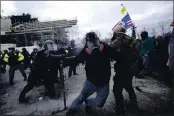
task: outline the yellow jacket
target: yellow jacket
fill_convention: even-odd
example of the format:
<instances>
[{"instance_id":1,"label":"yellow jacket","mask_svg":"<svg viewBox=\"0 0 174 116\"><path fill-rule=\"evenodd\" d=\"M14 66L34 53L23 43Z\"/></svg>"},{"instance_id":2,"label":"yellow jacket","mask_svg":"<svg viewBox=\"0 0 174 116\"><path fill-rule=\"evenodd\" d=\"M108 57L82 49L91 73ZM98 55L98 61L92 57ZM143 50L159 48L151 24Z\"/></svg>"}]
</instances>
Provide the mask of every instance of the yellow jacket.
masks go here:
<instances>
[{"instance_id":1,"label":"yellow jacket","mask_svg":"<svg viewBox=\"0 0 174 116\"><path fill-rule=\"evenodd\" d=\"M18 59L17 59L19 62L24 60L24 55L21 55L23 54L19 52L18 57Z\"/></svg>"},{"instance_id":2,"label":"yellow jacket","mask_svg":"<svg viewBox=\"0 0 174 116\"><path fill-rule=\"evenodd\" d=\"M8 54L5 54L3 60L4 62L8 63L9 59L9 58Z\"/></svg>"}]
</instances>

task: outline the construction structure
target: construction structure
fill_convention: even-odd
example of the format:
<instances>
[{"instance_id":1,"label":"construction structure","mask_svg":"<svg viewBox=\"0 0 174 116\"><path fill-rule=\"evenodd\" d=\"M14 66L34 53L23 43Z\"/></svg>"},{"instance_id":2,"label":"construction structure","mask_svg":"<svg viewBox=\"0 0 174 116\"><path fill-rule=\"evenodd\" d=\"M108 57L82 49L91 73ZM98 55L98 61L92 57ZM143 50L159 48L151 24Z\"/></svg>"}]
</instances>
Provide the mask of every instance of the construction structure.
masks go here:
<instances>
[{"instance_id":1,"label":"construction structure","mask_svg":"<svg viewBox=\"0 0 174 116\"><path fill-rule=\"evenodd\" d=\"M19 36L23 35L22 36L24 37L22 37L25 42L26 47L28 44L28 40L33 41L38 40L42 42L48 39L52 39L53 40L57 43L60 43L67 44L68 41L74 39L78 38L78 30L77 21L76 19L74 20L62 20L50 21L42 22L36 21L24 23L19 24L15 26L12 26L11 31L11 32L5 34L8 35L13 35L13 37L16 41L19 40Z\"/></svg>"},{"instance_id":2,"label":"construction structure","mask_svg":"<svg viewBox=\"0 0 174 116\"><path fill-rule=\"evenodd\" d=\"M8 17L1 17L1 35L5 35L6 32L9 32L12 25L11 19Z\"/></svg>"}]
</instances>

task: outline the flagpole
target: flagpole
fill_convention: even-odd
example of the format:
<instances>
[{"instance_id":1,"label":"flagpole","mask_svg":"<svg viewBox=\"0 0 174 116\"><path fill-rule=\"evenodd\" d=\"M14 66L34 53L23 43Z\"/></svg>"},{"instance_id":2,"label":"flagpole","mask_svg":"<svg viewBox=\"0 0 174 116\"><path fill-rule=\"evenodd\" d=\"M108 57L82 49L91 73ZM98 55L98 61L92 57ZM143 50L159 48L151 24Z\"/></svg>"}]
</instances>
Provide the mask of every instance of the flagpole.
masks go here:
<instances>
[{"instance_id":1,"label":"flagpole","mask_svg":"<svg viewBox=\"0 0 174 116\"><path fill-rule=\"evenodd\" d=\"M130 18L130 16L127 10L123 4L121 4L122 7L121 12L123 15L126 10L127 14L127 16L128 14ZM136 39L136 38L135 25L133 25L132 30L132 37Z\"/></svg>"}]
</instances>

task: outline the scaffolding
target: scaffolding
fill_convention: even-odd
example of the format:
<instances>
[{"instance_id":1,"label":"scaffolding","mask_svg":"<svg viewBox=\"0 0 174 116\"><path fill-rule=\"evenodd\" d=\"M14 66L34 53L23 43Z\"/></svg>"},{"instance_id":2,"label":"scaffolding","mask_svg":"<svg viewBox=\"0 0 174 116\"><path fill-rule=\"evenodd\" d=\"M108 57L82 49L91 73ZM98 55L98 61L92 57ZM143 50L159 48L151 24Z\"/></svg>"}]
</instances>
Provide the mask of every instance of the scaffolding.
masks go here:
<instances>
[{"instance_id":1,"label":"scaffolding","mask_svg":"<svg viewBox=\"0 0 174 116\"><path fill-rule=\"evenodd\" d=\"M78 38L78 31L77 20L57 20L55 21L50 21L42 22L36 21L25 23L18 24L17 26L13 26L11 29L13 33L10 33L16 35L20 34L24 35L24 37L26 45L27 45L27 39L26 34L30 34L31 38L33 38L32 34L34 34L38 36L42 42L48 39L57 40L63 40L66 34L67 35L69 40Z\"/></svg>"}]
</instances>

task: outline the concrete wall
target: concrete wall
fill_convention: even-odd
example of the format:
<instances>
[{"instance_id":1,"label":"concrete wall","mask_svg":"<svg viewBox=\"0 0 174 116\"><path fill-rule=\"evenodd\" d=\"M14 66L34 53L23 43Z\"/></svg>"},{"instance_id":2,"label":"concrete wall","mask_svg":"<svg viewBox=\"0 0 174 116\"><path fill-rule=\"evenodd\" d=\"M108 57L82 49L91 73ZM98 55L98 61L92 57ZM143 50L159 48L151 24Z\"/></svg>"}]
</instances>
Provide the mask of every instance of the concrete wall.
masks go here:
<instances>
[{"instance_id":1,"label":"concrete wall","mask_svg":"<svg viewBox=\"0 0 174 116\"><path fill-rule=\"evenodd\" d=\"M40 49L39 46L36 45L32 46L18 47L16 47L16 44L0 44L0 49L3 53L4 50L8 50L9 47L15 47L15 49L17 49L22 52L22 48L26 48L29 53L31 54L31 52L32 52L34 48L36 48Z\"/></svg>"},{"instance_id":2,"label":"concrete wall","mask_svg":"<svg viewBox=\"0 0 174 116\"><path fill-rule=\"evenodd\" d=\"M8 50L9 47L16 47L16 44L0 44L0 49L1 51Z\"/></svg>"},{"instance_id":3,"label":"concrete wall","mask_svg":"<svg viewBox=\"0 0 174 116\"><path fill-rule=\"evenodd\" d=\"M26 46L24 47L18 47L14 48L17 49L21 52L22 52L22 48L26 48L29 53L31 54L34 48L38 48L39 50L39 47L37 46Z\"/></svg>"}]
</instances>

